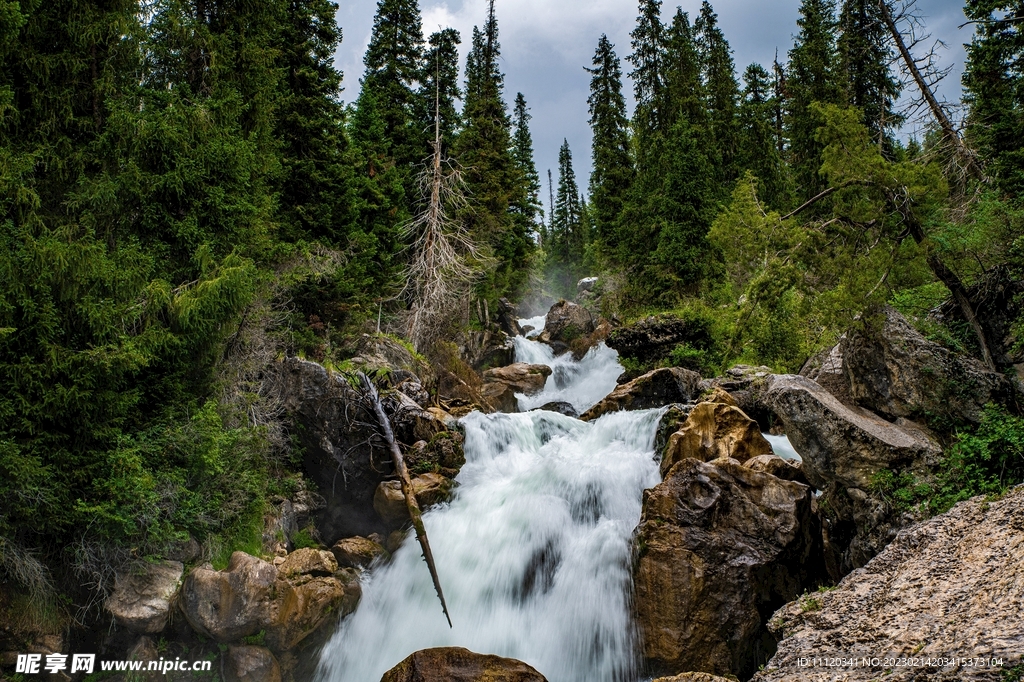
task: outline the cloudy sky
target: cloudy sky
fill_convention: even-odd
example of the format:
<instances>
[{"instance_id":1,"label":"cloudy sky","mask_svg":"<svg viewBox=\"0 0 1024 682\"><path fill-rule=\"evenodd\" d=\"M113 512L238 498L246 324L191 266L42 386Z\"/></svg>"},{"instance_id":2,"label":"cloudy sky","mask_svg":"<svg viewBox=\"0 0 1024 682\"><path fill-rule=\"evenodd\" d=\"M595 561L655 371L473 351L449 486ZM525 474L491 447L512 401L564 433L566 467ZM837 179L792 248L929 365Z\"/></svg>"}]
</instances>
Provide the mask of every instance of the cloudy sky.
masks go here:
<instances>
[{"instance_id":1,"label":"cloudy sky","mask_svg":"<svg viewBox=\"0 0 1024 682\"><path fill-rule=\"evenodd\" d=\"M563 138L568 139L581 186L585 188L589 171L590 141L587 106L589 75L582 68L590 65L599 35L607 33L621 59L629 53L629 34L635 24L637 0L496 0L507 102L513 101L516 92L523 92L534 116L531 126L538 169L543 177L549 168L557 172L557 152ZM782 60L793 43L800 0L712 0L720 23L733 49L738 72L754 61L770 67L777 49ZM345 101L352 101L356 97L363 70L362 60L370 35L377 0L340 0L338 19L345 36L336 58L345 75ZM944 85L944 95L951 100L960 98L959 77L964 56L962 44L970 40L971 28L957 29L963 21L962 0L919 0L918 5L929 32L949 45L942 55L945 62L956 66ZM461 31L463 63L473 26L484 23L487 0L420 0L425 36L443 27L453 27ZM693 19L699 12L700 0L683 0L681 6ZM678 1L665 0L662 19L668 21ZM630 65L623 63L625 73Z\"/></svg>"}]
</instances>

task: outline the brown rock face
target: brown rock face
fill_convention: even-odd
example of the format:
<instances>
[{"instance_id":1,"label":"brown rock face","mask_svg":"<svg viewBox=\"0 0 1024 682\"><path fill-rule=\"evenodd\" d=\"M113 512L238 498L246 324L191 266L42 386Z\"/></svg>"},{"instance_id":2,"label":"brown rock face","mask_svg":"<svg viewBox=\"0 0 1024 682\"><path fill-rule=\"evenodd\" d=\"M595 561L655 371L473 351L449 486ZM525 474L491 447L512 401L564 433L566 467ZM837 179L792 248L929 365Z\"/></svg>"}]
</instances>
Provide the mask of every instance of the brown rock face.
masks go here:
<instances>
[{"instance_id":1,"label":"brown rock face","mask_svg":"<svg viewBox=\"0 0 1024 682\"><path fill-rule=\"evenodd\" d=\"M758 682L822 682L840 679L849 682L877 680L946 682L1017 679L1003 673L1018 664L1024 651L1024 560L1024 486L1019 486L998 501L988 502L980 497L959 504L949 512L902 531L890 545L864 567L847 575L834 590L811 594L778 610L769 625L780 639L776 655L754 679ZM848 667L840 670L800 665L799 658L832 656L878 658L1003 658L1005 668L947 665L908 667L880 666Z\"/></svg>"},{"instance_id":2,"label":"brown rock face","mask_svg":"<svg viewBox=\"0 0 1024 682\"><path fill-rule=\"evenodd\" d=\"M491 655L478 654L463 648L448 647L422 650L411 655L381 677L381 682L546 682L545 678L530 666L520 661Z\"/></svg>"},{"instance_id":3,"label":"brown rock face","mask_svg":"<svg viewBox=\"0 0 1024 682\"><path fill-rule=\"evenodd\" d=\"M264 647L256 646L230 646L226 653L224 671L226 682L281 682L282 678L280 666L273 653Z\"/></svg>"},{"instance_id":4,"label":"brown rock face","mask_svg":"<svg viewBox=\"0 0 1024 682\"><path fill-rule=\"evenodd\" d=\"M709 464L688 458L674 465L663 483L645 492L642 519L635 536L639 558L634 570L637 615L643 638L643 653L652 672L665 674L692 671L749 676L774 653L774 641L764 624L774 609L817 583L823 572L819 559L819 529L808 487L745 468L730 459L719 459Z\"/></svg>"},{"instance_id":5,"label":"brown rock face","mask_svg":"<svg viewBox=\"0 0 1024 682\"><path fill-rule=\"evenodd\" d=\"M396 480L381 482L374 499L374 508L389 527L397 527L409 520L409 516L400 482ZM447 500L451 492L451 481L440 474L432 473L426 473L412 478L413 491L420 508L425 509L434 504Z\"/></svg>"},{"instance_id":6,"label":"brown rock face","mask_svg":"<svg viewBox=\"0 0 1024 682\"><path fill-rule=\"evenodd\" d=\"M668 444L663 454L661 469L663 477L675 463L684 459L696 459L702 461L709 461L722 457L730 457L742 463L753 457L772 453L772 448L762 434L756 422L752 420L740 409L726 404L706 402L695 406L680 430L670 436Z\"/></svg>"},{"instance_id":7,"label":"brown rock face","mask_svg":"<svg viewBox=\"0 0 1024 682\"><path fill-rule=\"evenodd\" d=\"M604 414L621 410L639 410L660 407L672 403L686 403L692 401L699 392L700 377L696 372L679 368L664 368L655 370L629 382L618 386L604 399L580 417L584 421L592 420Z\"/></svg>"},{"instance_id":8,"label":"brown rock face","mask_svg":"<svg viewBox=\"0 0 1024 682\"><path fill-rule=\"evenodd\" d=\"M180 585L184 567L180 561L164 561L145 565L141 573L121 576L116 580L114 591L105 603L105 607L119 624L134 632L145 634L154 634L162 631L167 624L170 610L170 603Z\"/></svg>"},{"instance_id":9,"label":"brown rock face","mask_svg":"<svg viewBox=\"0 0 1024 682\"><path fill-rule=\"evenodd\" d=\"M552 306L545 318L545 325L542 340L549 342L559 342L567 344L581 337L588 336L595 331L595 325L592 315L583 307L571 302L563 300Z\"/></svg>"},{"instance_id":10,"label":"brown rock face","mask_svg":"<svg viewBox=\"0 0 1024 682\"><path fill-rule=\"evenodd\" d=\"M503 367L486 370L483 374L485 382L498 382L506 384L516 392L532 395L539 392L543 389L548 376L552 373L551 368L545 365L537 365L525 363L516 363Z\"/></svg>"},{"instance_id":11,"label":"brown rock face","mask_svg":"<svg viewBox=\"0 0 1024 682\"><path fill-rule=\"evenodd\" d=\"M836 578L852 569L863 565L882 549L909 520L893 513L890 506L875 493L875 481L879 472L887 470L897 473L910 473L922 480L928 480L937 465L942 448L914 423L902 419L893 424L866 410L844 405L813 381L800 376L780 375L769 377L761 399L782 422L790 441L803 458L802 469L808 481L824 493L835 513L835 525L830 530L831 538L841 545Z\"/></svg>"},{"instance_id":12,"label":"brown rock face","mask_svg":"<svg viewBox=\"0 0 1024 682\"><path fill-rule=\"evenodd\" d=\"M927 339L909 324L905 318L892 308L886 307L882 323L879 327L851 332L842 342L843 371L850 386L852 398L859 404L891 418L916 418L926 416L948 420L952 423L962 422L979 423L985 404L1004 401L1013 393L1011 383L1000 373L988 371L982 363L968 356L954 353Z\"/></svg>"},{"instance_id":13,"label":"brown rock face","mask_svg":"<svg viewBox=\"0 0 1024 682\"><path fill-rule=\"evenodd\" d=\"M225 571L216 571L211 568L195 568L185 580L182 589L182 609L187 620L196 631L219 642L226 643L255 634L261 629L273 598L275 584L278 578L278 571L273 565L244 553L234 552Z\"/></svg>"},{"instance_id":14,"label":"brown rock face","mask_svg":"<svg viewBox=\"0 0 1024 682\"><path fill-rule=\"evenodd\" d=\"M340 567L366 568L376 559L387 554L385 548L377 542L363 537L355 537L339 540L331 549L333 554Z\"/></svg>"},{"instance_id":15,"label":"brown rock face","mask_svg":"<svg viewBox=\"0 0 1024 682\"><path fill-rule=\"evenodd\" d=\"M278 568L279 576L288 579L301 575L326 576L331 576L337 571L338 565L331 552L312 548L302 548L288 554L285 560Z\"/></svg>"},{"instance_id":16,"label":"brown rock face","mask_svg":"<svg viewBox=\"0 0 1024 682\"><path fill-rule=\"evenodd\" d=\"M515 395L516 391L513 387L506 383L498 381L484 383L480 390L480 394L482 399L489 407L491 411L507 413L513 413L518 412L518 400Z\"/></svg>"},{"instance_id":17,"label":"brown rock face","mask_svg":"<svg viewBox=\"0 0 1024 682\"><path fill-rule=\"evenodd\" d=\"M773 454L766 454L754 457L744 462L744 466L753 470L767 473L783 480L793 481L807 485L808 483L803 473L800 462L788 460Z\"/></svg>"}]
</instances>

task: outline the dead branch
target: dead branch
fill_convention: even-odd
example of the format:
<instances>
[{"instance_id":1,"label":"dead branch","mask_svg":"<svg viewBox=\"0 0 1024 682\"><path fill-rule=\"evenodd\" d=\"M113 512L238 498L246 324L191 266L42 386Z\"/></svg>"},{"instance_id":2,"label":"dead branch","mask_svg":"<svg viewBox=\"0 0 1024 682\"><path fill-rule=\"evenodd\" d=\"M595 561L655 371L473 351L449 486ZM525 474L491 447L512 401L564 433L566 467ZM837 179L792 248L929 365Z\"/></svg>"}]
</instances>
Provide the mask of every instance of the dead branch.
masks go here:
<instances>
[{"instance_id":1,"label":"dead branch","mask_svg":"<svg viewBox=\"0 0 1024 682\"><path fill-rule=\"evenodd\" d=\"M362 371L358 374L364 389L364 394L378 420L381 434L388 445L395 468L399 478L407 509L411 518L424 559L428 566L435 589L450 627L452 625L423 522L421 511L415 497L410 477L402 455L394 436L389 419L385 413L375 385Z\"/></svg>"}]
</instances>

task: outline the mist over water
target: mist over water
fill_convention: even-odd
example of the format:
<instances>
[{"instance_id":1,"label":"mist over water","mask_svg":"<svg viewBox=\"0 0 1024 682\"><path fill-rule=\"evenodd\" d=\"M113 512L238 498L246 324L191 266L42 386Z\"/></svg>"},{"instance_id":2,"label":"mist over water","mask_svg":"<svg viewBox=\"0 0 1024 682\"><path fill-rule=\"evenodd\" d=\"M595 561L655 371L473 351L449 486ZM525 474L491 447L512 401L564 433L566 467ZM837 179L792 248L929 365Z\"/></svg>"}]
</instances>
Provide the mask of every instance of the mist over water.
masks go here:
<instances>
[{"instance_id":1,"label":"mist over water","mask_svg":"<svg viewBox=\"0 0 1024 682\"><path fill-rule=\"evenodd\" d=\"M365 578L363 599L357 611L344 622L322 651L318 678L325 682L374 682L413 651L436 646L458 646L526 661L553 682L617 682L637 679L636 643L628 605L630 540L640 516L643 490L659 483L658 464L653 455L653 439L662 410L611 413L589 424L547 410L516 414L470 414L464 418L466 459L452 500L425 513L424 518L454 626L449 630L414 538L410 535L389 563L375 567ZM562 383L552 374L543 393L526 402L566 400L582 411L611 391L621 370L614 352L601 345L579 363L547 356L548 346L517 338L517 359L564 368Z\"/></svg>"}]
</instances>

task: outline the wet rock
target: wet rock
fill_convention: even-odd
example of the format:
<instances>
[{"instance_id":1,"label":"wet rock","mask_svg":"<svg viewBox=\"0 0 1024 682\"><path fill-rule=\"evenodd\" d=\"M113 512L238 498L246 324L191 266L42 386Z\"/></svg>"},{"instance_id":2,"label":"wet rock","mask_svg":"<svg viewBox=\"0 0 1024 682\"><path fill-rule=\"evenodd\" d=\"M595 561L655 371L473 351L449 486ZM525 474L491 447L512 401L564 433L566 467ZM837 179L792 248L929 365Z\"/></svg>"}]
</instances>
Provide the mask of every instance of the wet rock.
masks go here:
<instances>
[{"instance_id":1,"label":"wet rock","mask_svg":"<svg viewBox=\"0 0 1024 682\"><path fill-rule=\"evenodd\" d=\"M162 561L143 565L135 572L118 576L115 582L115 589L105 603L105 607L119 624L134 632L144 634L153 634L161 632L167 625L171 603L181 583L184 567L180 561Z\"/></svg>"},{"instance_id":2,"label":"wet rock","mask_svg":"<svg viewBox=\"0 0 1024 682\"><path fill-rule=\"evenodd\" d=\"M581 306L568 301L562 300L552 306L545 318L545 327L541 339L546 342L552 342L556 341L567 344L578 338L588 336L595 331L595 323L590 312Z\"/></svg>"},{"instance_id":3,"label":"wet rock","mask_svg":"<svg viewBox=\"0 0 1024 682\"><path fill-rule=\"evenodd\" d=\"M269 649L259 646L244 645L246 646L229 646L225 655L224 678L226 682L281 682L282 678L281 669L277 659Z\"/></svg>"},{"instance_id":4,"label":"wet rock","mask_svg":"<svg viewBox=\"0 0 1024 682\"><path fill-rule=\"evenodd\" d=\"M502 331L510 337L520 336L526 333L519 325L519 314L516 306L503 297L498 300L498 324Z\"/></svg>"},{"instance_id":5,"label":"wet rock","mask_svg":"<svg viewBox=\"0 0 1024 682\"><path fill-rule=\"evenodd\" d=\"M676 462L686 459L708 461L723 457L730 457L742 463L753 457L772 453L771 446L762 434L756 422L752 420L739 408L720 403L703 402L695 406L679 431L671 435L662 457L661 470L663 477Z\"/></svg>"},{"instance_id":6,"label":"wet rock","mask_svg":"<svg viewBox=\"0 0 1024 682\"><path fill-rule=\"evenodd\" d=\"M764 454L752 458L744 462L745 467L772 475L783 480L792 481L809 485L803 473L800 462L785 459L775 454Z\"/></svg>"},{"instance_id":7,"label":"wet rock","mask_svg":"<svg viewBox=\"0 0 1024 682\"><path fill-rule=\"evenodd\" d=\"M667 358L674 349L684 343L699 348L705 347L712 341L706 329L697 328L680 319L669 316L658 316L646 318L632 324L617 328L608 335L607 345L616 350L624 357L635 359L645 363L650 363Z\"/></svg>"},{"instance_id":8,"label":"wet rock","mask_svg":"<svg viewBox=\"0 0 1024 682\"><path fill-rule=\"evenodd\" d=\"M663 453L668 444L669 438L683 427L694 405L688 404L675 403L670 405L659 422L656 432L654 446L655 453Z\"/></svg>"},{"instance_id":9,"label":"wet rock","mask_svg":"<svg viewBox=\"0 0 1024 682\"><path fill-rule=\"evenodd\" d=\"M782 422L790 441L803 458L802 470L810 484L823 491L830 504L832 522L849 529L834 528L831 538L843 548L838 570L841 574L863 565L889 542L900 528L913 519L893 510L877 491L879 472L890 471L897 475L910 474L922 482L929 481L941 455L940 446L918 426L905 420L891 423L866 410L847 406L808 378L790 375L771 376L761 399Z\"/></svg>"},{"instance_id":10,"label":"wet rock","mask_svg":"<svg viewBox=\"0 0 1024 682\"><path fill-rule=\"evenodd\" d=\"M515 348L513 336L493 328L482 331L466 331L458 348L461 356L472 369L479 372L492 367L502 367L515 362Z\"/></svg>"},{"instance_id":11,"label":"wet rock","mask_svg":"<svg viewBox=\"0 0 1024 682\"><path fill-rule=\"evenodd\" d=\"M353 612L361 595L358 577L353 569L346 569L352 573L342 572L338 574L344 581L336 577L306 577L301 583L281 580L277 582L275 598L270 608L262 617L261 628L266 633L265 641L272 650L283 652L293 649L328 622L336 622L338 616Z\"/></svg>"},{"instance_id":12,"label":"wet rock","mask_svg":"<svg viewBox=\"0 0 1024 682\"><path fill-rule=\"evenodd\" d=\"M604 414L621 410L639 410L660 407L672 403L687 403L694 399L698 393L699 375L692 371L679 368L665 368L652 371L626 384L617 386L614 391L580 417L585 421L593 420Z\"/></svg>"},{"instance_id":13,"label":"wet rock","mask_svg":"<svg viewBox=\"0 0 1024 682\"><path fill-rule=\"evenodd\" d=\"M530 666L520 661L491 655L478 654L463 648L450 647L421 650L414 653L390 670L381 678L381 682L546 682L545 678Z\"/></svg>"},{"instance_id":14,"label":"wet rock","mask_svg":"<svg viewBox=\"0 0 1024 682\"><path fill-rule=\"evenodd\" d=\"M518 398L516 398L516 390L508 384L500 381L484 383L480 390L480 395L485 402L491 409L486 411L493 411L505 413L513 413L518 412Z\"/></svg>"},{"instance_id":15,"label":"wet rock","mask_svg":"<svg viewBox=\"0 0 1024 682\"><path fill-rule=\"evenodd\" d=\"M192 570L183 583L181 594L181 608L188 622L196 632L219 642L228 643L257 633L264 627L267 614L274 599L275 587L278 577L278 571L273 565L242 552L233 552L226 571L216 571L209 567L200 567Z\"/></svg>"},{"instance_id":16,"label":"wet rock","mask_svg":"<svg viewBox=\"0 0 1024 682\"><path fill-rule=\"evenodd\" d=\"M843 369L853 399L859 404L890 418L912 418L927 417L955 425L965 421L974 424L980 423L984 406L990 403L1005 403L1013 393L1012 384L1001 374L987 370L980 361L965 355L954 353L927 339L911 326L903 316L890 307L885 307L881 325L850 332L842 345Z\"/></svg>"},{"instance_id":17,"label":"wet rock","mask_svg":"<svg viewBox=\"0 0 1024 682\"><path fill-rule=\"evenodd\" d=\"M587 277L579 280L577 284L577 296L593 291L597 284L599 279L598 277Z\"/></svg>"},{"instance_id":18,"label":"wet rock","mask_svg":"<svg viewBox=\"0 0 1024 682\"><path fill-rule=\"evenodd\" d=\"M396 480L381 482L374 499L374 507L388 527L397 527L409 520L405 499L401 489L400 481ZM425 510L432 505L445 501L449 498L451 491L451 481L440 474L432 473L426 473L413 477L411 481L415 497L421 509Z\"/></svg>"},{"instance_id":19,"label":"wet rock","mask_svg":"<svg viewBox=\"0 0 1024 682\"><path fill-rule=\"evenodd\" d=\"M578 418L579 414L575 407L571 403L560 401L553 401L545 404L534 410L549 411L554 412L574 418Z\"/></svg>"},{"instance_id":20,"label":"wet rock","mask_svg":"<svg viewBox=\"0 0 1024 682\"><path fill-rule=\"evenodd\" d=\"M727 458L708 463L690 459L675 464L663 483L645 492L641 521L636 533L637 559L634 571L637 618L643 634L643 653L651 672L665 674L692 671L748 677L774 652L774 639L764 625L770 612L817 583L822 576L818 521L812 510L812 496L809 487L750 470Z\"/></svg>"},{"instance_id":21,"label":"wet rock","mask_svg":"<svg viewBox=\"0 0 1024 682\"><path fill-rule=\"evenodd\" d=\"M288 579L293 579L299 576L307 575L316 576L331 576L338 570L338 563L331 552L312 548L302 548L288 554L285 560L278 568L279 576Z\"/></svg>"},{"instance_id":22,"label":"wet rock","mask_svg":"<svg viewBox=\"0 0 1024 682\"><path fill-rule=\"evenodd\" d=\"M339 540L331 549L339 567L366 568L379 558L387 555L386 549L376 541L361 536Z\"/></svg>"},{"instance_id":23,"label":"wet rock","mask_svg":"<svg viewBox=\"0 0 1024 682\"><path fill-rule=\"evenodd\" d=\"M545 365L521 363L515 363L504 367L486 370L483 375L485 382L497 382L506 384L516 392L528 395L533 395L543 390L546 380L552 374L552 369Z\"/></svg>"},{"instance_id":24,"label":"wet rock","mask_svg":"<svg viewBox=\"0 0 1024 682\"><path fill-rule=\"evenodd\" d=\"M780 640L777 653L754 679L758 682L815 682L833 679L835 671L801 666L798 659L812 656L833 656L877 658L1002 658L1007 669L1018 663L1024 648L1024 620L1020 617L1024 594L1024 488L1019 486L995 502L980 497L961 503L948 512L900 532L896 539L867 565L847 575L834 590L808 595L778 610L769 624ZM893 667L843 667L842 679L850 682L927 680L937 682L1008 679L1000 669L960 666Z\"/></svg>"}]
</instances>

